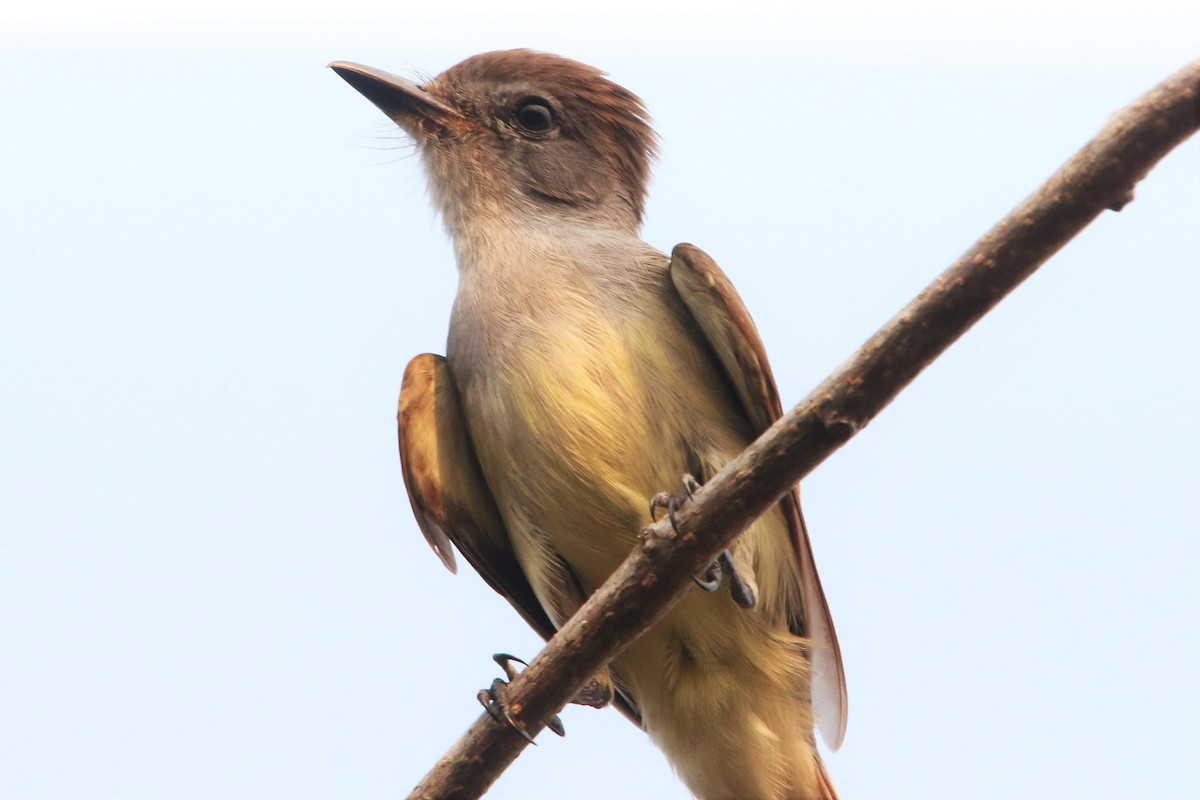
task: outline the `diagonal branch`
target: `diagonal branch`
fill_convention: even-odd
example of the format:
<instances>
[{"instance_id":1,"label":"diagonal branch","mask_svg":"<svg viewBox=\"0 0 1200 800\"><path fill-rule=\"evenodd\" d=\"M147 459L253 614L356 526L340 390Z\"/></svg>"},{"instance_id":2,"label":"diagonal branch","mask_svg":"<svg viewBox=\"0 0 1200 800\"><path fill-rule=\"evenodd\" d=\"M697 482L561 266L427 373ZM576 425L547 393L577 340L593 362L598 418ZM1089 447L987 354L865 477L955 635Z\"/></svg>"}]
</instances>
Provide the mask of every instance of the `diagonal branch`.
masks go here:
<instances>
[{"instance_id":1,"label":"diagonal branch","mask_svg":"<svg viewBox=\"0 0 1200 800\"><path fill-rule=\"evenodd\" d=\"M1105 209L1119 210L1133 198L1134 187L1161 158L1200 127L1200 63L1197 59L1111 118L1098 135L881 329L842 366L705 485L676 515L680 535L676 536L665 519L646 531L639 546L509 687L506 707L534 735L544 727L543 719L559 711L586 681L642 632L662 617L691 584L691 579L756 518L778 502L782 495L872 420L927 365ZM480 797L527 744L519 733L483 714L412 792L409 799Z\"/></svg>"}]
</instances>

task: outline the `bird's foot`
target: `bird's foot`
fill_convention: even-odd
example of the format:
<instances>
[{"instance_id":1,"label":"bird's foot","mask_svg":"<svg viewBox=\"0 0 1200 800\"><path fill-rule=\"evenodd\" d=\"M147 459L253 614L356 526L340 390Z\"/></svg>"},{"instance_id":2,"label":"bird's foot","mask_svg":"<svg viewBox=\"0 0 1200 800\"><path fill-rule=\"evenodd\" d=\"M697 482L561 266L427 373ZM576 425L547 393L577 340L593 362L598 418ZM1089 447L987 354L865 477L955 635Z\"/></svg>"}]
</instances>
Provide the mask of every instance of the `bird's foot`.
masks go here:
<instances>
[{"instance_id":1,"label":"bird's foot","mask_svg":"<svg viewBox=\"0 0 1200 800\"><path fill-rule=\"evenodd\" d=\"M738 606L749 609L756 605L756 597L752 585L744 579L736 567L730 549L725 549L713 563L709 565L702 575L693 575L693 580L700 588L710 592L716 591L721 585L723 575L727 573L732 598ZM673 529L678 535L678 528L675 515L685 499L679 494L673 495L666 492L661 492L653 496L650 502L651 521L657 521L657 514L665 509ZM684 474L682 479L684 495L690 499L701 486L691 474Z\"/></svg>"},{"instance_id":2,"label":"bird's foot","mask_svg":"<svg viewBox=\"0 0 1200 800\"><path fill-rule=\"evenodd\" d=\"M589 706L595 708L604 708L610 704L614 696L614 686L606 666L596 676L592 678L584 685L570 702L577 705Z\"/></svg>"},{"instance_id":3,"label":"bird's foot","mask_svg":"<svg viewBox=\"0 0 1200 800\"><path fill-rule=\"evenodd\" d=\"M500 666L509 680L495 679L490 688L481 690L476 697L489 715L499 723L509 725L531 744L537 744L525 727L510 715L505 696L509 682L516 677L518 671L513 665L513 661L527 667L527 662L508 654L500 653L493 655L494 661ZM565 735L565 730L558 715L551 715L546 721L546 726L560 737Z\"/></svg>"},{"instance_id":4,"label":"bird's foot","mask_svg":"<svg viewBox=\"0 0 1200 800\"><path fill-rule=\"evenodd\" d=\"M745 609L753 608L756 603L756 597L752 586L743 577L734 564L732 553L728 548L721 552L716 561L712 562L701 576L693 575L693 580L700 588L710 592L716 591L721 585L723 576L727 574L732 598L737 605Z\"/></svg>"},{"instance_id":5,"label":"bird's foot","mask_svg":"<svg viewBox=\"0 0 1200 800\"><path fill-rule=\"evenodd\" d=\"M649 510L652 522L657 522L659 513L666 509L673 532L679 534L676 516L677 512L685 499L690 499L700 487L699 483L692 475L685 473L682 478L683 490L681 494L672 494L665 492L659 492L651 498Z\"/></svg>"}]
</instances>

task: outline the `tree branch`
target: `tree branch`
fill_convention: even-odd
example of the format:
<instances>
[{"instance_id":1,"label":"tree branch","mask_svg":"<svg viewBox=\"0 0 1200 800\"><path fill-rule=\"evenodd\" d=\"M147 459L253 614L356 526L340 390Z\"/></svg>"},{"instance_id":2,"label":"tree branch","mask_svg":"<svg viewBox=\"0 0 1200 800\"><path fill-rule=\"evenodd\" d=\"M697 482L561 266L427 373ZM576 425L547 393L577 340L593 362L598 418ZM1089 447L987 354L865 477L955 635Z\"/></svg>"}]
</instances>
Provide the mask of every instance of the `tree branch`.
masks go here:
<instances>
[{"instance_id":1,"label":"tree branch","mask_svg":"<svg viewBox=\"0 0 1200 800\"><path fill-rule=\"evenodd\" d=\"M678 536L665 519L643 533L640 545L508 688L508 711L534 735L544 727L543 720L561 709L595 673L641 633L662 617L691 584L691 579L756 518L778 502L784 493L871 421L917 374L994 306L1105 209L1119 210L1133 198L1133 188L1161 158L1200 127L1200 63L1197 59L1111 118L1101 132L1044 184L982 238L807 397L708 482L677 514ZM412 792L409 799L479 797L527 745L519 733L483 714Z\"/></svg>"}]
</instances>

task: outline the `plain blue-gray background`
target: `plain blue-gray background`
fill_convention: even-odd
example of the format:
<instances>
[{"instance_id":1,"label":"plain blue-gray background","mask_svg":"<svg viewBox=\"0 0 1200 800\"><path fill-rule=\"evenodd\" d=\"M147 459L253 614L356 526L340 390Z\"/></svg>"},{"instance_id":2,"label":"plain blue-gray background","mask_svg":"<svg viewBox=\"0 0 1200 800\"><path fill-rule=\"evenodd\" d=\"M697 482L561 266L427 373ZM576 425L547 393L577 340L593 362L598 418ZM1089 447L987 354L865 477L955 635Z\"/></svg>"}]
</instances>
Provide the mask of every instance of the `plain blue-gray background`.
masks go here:
<instances>
[{"instance_id":1,"label":"plain blue-gray background","mask_svg":"<svg viewBox=\"0 0 1200 800\"><path fill-rule=\"evenodd\" d=\"M839 11L751 1L730 9L623 3L564 14L552 8L212 5L192 11L123 4L45 4L0 12L0 753L0 798L400 798L480 712L473 695L496 675L491 652L537 653L539 640L466 566L457 578L442 570L412 523L395 455L394 404L405 361L421 351L441 352L456 278L449 246L426 201L421 168L398 130L323 65L348 58L406 74L432 74L477 51L522 45L594 62L646 99L664 139L644 236L661 249L688 240L708 250L732 277L755 316L790 406L1133 98L1200 52L1200 12L1164 2L1123 10L1102 5L848 6ZM1200 529L1197 401L1200 396L1200 140L1167 157L1121 214L1105 214L957 345L805 484L806 515L847 660L850 734L828 765L846 798L1196 798L1199 794ZM566 740L542 737L493 788L493 798L686 798L660 754L615 712L568 709Z\"/></svg>"}]
</instances>

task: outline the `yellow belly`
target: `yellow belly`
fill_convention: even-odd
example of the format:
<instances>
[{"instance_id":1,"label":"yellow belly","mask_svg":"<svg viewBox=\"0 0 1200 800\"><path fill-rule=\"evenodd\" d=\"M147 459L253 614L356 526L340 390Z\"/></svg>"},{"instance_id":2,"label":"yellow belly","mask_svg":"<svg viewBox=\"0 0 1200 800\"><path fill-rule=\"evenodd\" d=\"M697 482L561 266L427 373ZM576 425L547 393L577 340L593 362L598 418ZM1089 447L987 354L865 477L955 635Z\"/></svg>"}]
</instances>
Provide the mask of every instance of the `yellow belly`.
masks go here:
<instances>
[{"instance_id":1,"label":"yellow belly","mask_svg":"<svg viewBox=\"0 0 1200 800\"><path fill-rule=\"evenodd\" d=\"M590 319L591 325L575 325L570 336L542 336L507 354L503 367L476 383L466 399L473 440L525 575L557 625L606 579L632 549L639 530L649 522L648 500L656 491L678 491L690 458L698 458L706 471L714 471L749 443L747 425L706 351L686 340L687 330L670 330L649 338ZM793 780L807 785L818 769L811 743L812 722L804 641L788 632L785 609L796 602L795 558L783 514L775 509L741 537L735 553L740 568L758 581L759 606L748 611L735 606L726 589L710 594L695 588L664 618L612 663L613 676L641 710L646 728L700 797L789 797Z\"/></svg>"}]
</instances>

